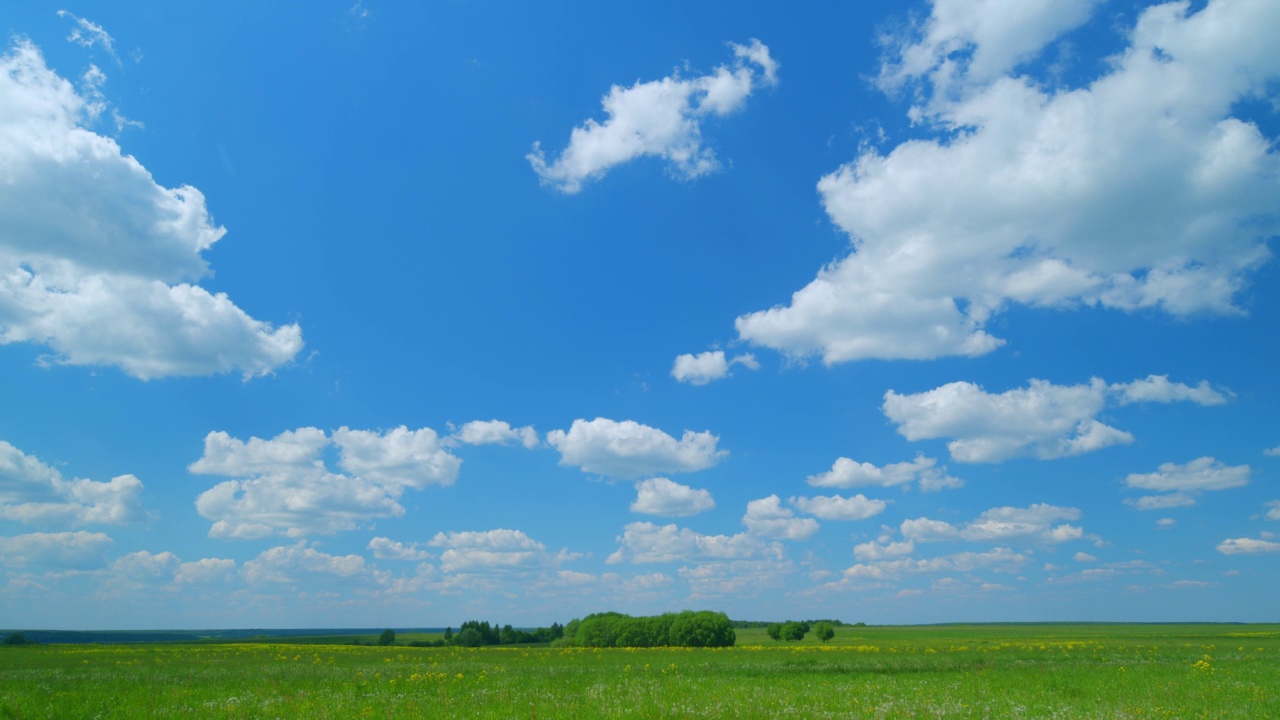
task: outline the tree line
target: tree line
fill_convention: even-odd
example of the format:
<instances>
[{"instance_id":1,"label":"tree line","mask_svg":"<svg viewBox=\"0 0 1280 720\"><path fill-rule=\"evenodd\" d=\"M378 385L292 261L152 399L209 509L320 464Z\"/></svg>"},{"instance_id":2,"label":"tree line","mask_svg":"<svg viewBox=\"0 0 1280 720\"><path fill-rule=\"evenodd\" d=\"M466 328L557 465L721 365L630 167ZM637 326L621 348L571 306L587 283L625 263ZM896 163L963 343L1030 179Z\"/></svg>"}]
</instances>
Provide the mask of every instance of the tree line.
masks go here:
<instances>
[{"instance_id":1,"label":"tree line","mask_svg":"<svg viewBox=\"0 0 1280 720\"><path fill-rule=\"evenodd\" d=\"M560 646L595 647L726 647L734 645L736 636L732 623L724 613L708 611L685 611L678 613L666 613L661 615L636 617L614 612L598 613L570 621L564 628L564 637L553 645Z\"/></svg>"}]
</instances>

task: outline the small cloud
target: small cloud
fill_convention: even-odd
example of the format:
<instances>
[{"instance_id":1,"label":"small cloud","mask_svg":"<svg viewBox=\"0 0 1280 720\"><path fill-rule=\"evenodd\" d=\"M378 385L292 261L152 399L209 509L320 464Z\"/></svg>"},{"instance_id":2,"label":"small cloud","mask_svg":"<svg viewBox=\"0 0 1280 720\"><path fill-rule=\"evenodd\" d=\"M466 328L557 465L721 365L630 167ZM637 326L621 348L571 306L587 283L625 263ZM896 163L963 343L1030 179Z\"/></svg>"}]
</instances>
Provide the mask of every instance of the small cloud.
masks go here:
<instances>
[{"instance_id":1,"label":"small cloud","mask_svg":"<svg viewBox=\"0 0 1280 720\"><path fill-rule=\"evenodd\" d=\"M1273 542L1265 540L1249 538L1234 538L1225 540L1216 547L1217 551L1225 555L1271 553L1280 552L1280 543Z\"/></svg>"},{"instance_id":2,"label":"small cloud","mask_svg":"<svg viewBox=\"0 0 1280 720\"><path fill-rule=\"evenodd\" d=\"M755 371L760 367L753 354L742 354L727 360L724 351L716 350L695 354L682 354L675 359L670 375L679 382L700 386L729 376L731 365L741 365Z\"/></svg>"},{"instance_id":3,"label":"small cloud","mask_svg":"<svg viewBox=\"0 0 1280 720\"><path fill-rule=\"evenodd\" d=\"M685 517L695 515L715 508L715 503L710 492L704 489L696 489L672 481L666 478L651 478L637 484L637 497L630 507L632 512L669 517Z\"/></svg>"},{"instance_id":4,"label":"small cloud","mask_svg":"<svg viewBox=\"0 0 1280 720\"><path fill-rule=\"evenodd\" d=\"M105 52L119 63L114 47L114 40L102 26L84 18L79 17L65 10L57 10L57 16L72 19L76 24L66 40L85 48L101 47Z\"/></svg>"},{"instance_id":5,"label":"small cloud","mask_svg":"<svg viewBox=\"0 0 1280 720\"><path fill-rule=\"evenodd\" d=\"M1096 557L1090 554L1083 552L1078 552L1073 555L1073 560L1080 563L1089 563L1098 561Z\"/></svg>"},{"instance_id":6,"label":"small cloud","mask_svg":"<svg viewBox=\"0 0 1280 720\"><path fill-rule=\"evenodd\" d=\"M1177 525L1177 520L1168 517L1157 520L1156 525L1158 529L1170 529Z\"/></svg>"}]
</instances>

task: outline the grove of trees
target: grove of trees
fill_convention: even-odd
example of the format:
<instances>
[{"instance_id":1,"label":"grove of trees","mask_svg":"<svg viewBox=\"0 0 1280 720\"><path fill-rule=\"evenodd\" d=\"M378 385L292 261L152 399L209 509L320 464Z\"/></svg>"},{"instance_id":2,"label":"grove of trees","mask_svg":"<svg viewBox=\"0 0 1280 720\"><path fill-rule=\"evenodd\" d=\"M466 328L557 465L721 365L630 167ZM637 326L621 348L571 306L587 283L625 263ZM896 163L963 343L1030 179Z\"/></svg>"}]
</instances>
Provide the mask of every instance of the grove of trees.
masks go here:
<instances>
[{"instance_id":1,"label":"grove of trees","mask_svg":"<svg viewBox=\"0 0 1280 720\"><path fill-rule=\"evenodd\" d=\"M654 616L635 617L615 612L597 613L572 621L565 626L563 639L556 644L585 647L728 647L735 643L736 635L727 614L708 611L685 611Z\"/></svg>"}]
</instances>

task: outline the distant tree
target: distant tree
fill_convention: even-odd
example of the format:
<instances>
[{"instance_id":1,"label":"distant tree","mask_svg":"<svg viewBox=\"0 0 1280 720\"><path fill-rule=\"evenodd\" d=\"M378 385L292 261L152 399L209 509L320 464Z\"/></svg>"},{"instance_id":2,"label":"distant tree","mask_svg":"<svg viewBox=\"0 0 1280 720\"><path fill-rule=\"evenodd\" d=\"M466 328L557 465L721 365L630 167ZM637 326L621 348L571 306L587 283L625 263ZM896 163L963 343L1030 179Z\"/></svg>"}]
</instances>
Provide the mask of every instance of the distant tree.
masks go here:
<instances>
[{"instance_id":1,"label":"distant tree","mask_svg":"<svg viewBox=\"0 0 1280 720\"><path fill-rule=\"evenodd\" d=\"M819 622L812 628L815 635L821 642L826 643L834 637L835 632L830 623L823 621L825 622Z\"/></svg>"},{"instance_id":2,"label":"distant tree","mask_svg":"<svg viewBox=\"0 0 1280 720\"><path fill-rule=\"evenodd\" d=\"M788 641L801 641L810 630L810 628L807 622L802 622L788 621L782 625L781 632L782 639Z\"/></svg>"},{"instance_id":3,"label":"distant tree","mask_svg":"<svg viewBox=\"0 0 1280 720\"><path fill-rule=\"evenodd\" d=\"M767 626L767 633L770 638L776 641L781 639L782 623L772 623Z\"/></svg>"},{"instance_id":4,"label":"distant tree","mask_svg":"<svg viewBox=\"0 0 1280 720\"><path fill-rule=\"evenodd\" d=\"M1 644L6 645L23 645L28 644L28 641L23 633L18 632L7 634Z\"/></svg>"},{"instance_id":5,"label":"distant tree","mask_svg":"<svg viewBox=\"0 0 1280 720\"><path fill-rule=\"evenodd\" d=\"M452 627L447 627L444 633L443 637L446 644L450 643L452 640L454 635Z\"/></svg>"},{"instance_id":6,"label":"distant tree","mask_svg":"<svg viewBox=\"0 0 1280 720\"><path fill-rule=\"evenodd\" d=\"M484 638L478 629L474 627L466 627L459 632L454 640L454 644L465 647L478 647L485 644Z\"/></svg>"},{"instance_id":7,"label":"distant tree","mask_svg":"<svg viewBox=\"0 0 1280 720\"><path fill-rule=\"evenodd\" d=\"M394 645L396 635L393 629L386 629L381 634L377 642L377 645L382 646Z\"/></svg>"}]
</instances>

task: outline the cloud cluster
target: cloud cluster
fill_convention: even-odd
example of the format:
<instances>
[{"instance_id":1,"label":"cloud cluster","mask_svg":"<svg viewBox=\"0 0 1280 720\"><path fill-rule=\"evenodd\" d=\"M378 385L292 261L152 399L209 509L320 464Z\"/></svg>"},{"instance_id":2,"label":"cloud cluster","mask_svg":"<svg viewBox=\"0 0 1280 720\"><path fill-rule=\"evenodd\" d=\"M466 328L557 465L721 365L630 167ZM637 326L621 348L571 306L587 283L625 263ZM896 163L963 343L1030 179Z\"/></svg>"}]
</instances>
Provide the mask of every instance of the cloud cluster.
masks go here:
<instances>
[{"instance_id":1,"label":"cloud cluster","mask_svg":"<svg viewBox=\"0 0 1280 720\"><path fill-rule=\"evenodd\" d=\"M641 481L637 485L637 497L630 507L632 512L669 517L687 517L713 509L715 504L710 492L704 489L697 489L659 477Z\"/></svg>"},{"instance_id":2,"label":"cloud cluster","mask_svg":"<svg viewBox=\"0 0 1280 720\"><path fill-rule=\"evenodd\" d=\"M537 448L540 443L539 436L533 426L513 427L507 422L498 420L478 421L465 423L453 436L456 440L469 445L506 445L518 443L529 449Z\"/></svg>"},{"instance_id":3,"label":"cloud cluster","mask_svg":"<svg viewBox=\"0 0 1280 720\"><path fill-rule=\"evenodd\" d=\"M32 524L68 526L81 526L91 524L115 524L139 521L145 518L140 499L143 485L134 475L121 475L104 482L78 478L66 480L58 470L23 452L5 441L0 441L0 519L11 520Z\"/></svg>"},{"instance_id":4,"label":"cloud cluster","mask_svg":"<svg viewBox=\"0 0 1280 720\"><path fill-rule=\"evenodd\" d=\"M936 138L904 141L885 154L872 147L817 183L828 217L851 238L853 252L824 268L785 305L741 316L735 323L741 339L797 357L820 355L827 364L870 358L892 359L982 355L1005 343L987 331L991 319L1013 304L1054 309L1091 306L1130 311L1156 309L1177 316L1241 313L1235 299L1251 273L1271 256L1265 242L1279 230L1280 160L1255 122L1235 116L1241 103L1269 92L1280 73L1280 61L1270 49L1270 30L1280 23L1280 7L1268 2L1214 2L1193 13L1188 2L1147 7L1127 34L1126 45L1093 80L1080 87L1058 87L1051 81L1015 71L1040 56L1052 41L1087 18L1094 2L986 2L983 9L950 0L936 2L919 38L899 39L880 75L884 88L913 88L919 93L909 115L917 127L935 131Z\"/></svg>"},{"instance_id":5,"label":"cloud cluster","mask_svg":"<svg viewBox=\"0 0 1280 720\"><path fill-rule=\"evenodd\" d=\"M870 499L860 493L851 497L844 497L839 495L807 497L791 497L788 502L799 511L825 520L844 521L855 521L869 518L882 513L887 506L884 500Z\"/></svg>"},{"instance_id":6,"label":"cloud cluster","mask_svg":"<svg viewBox=\"0 0 1280 720\"><path fill-rule=\"evenodd\" d=\"M845 457L837 458L830 471L808 477L808 483L815 487L850 488L872 486L909 488L914 482L923 492L962 487L964 482L947 474L945 467L938 468L936 459L921 456L912 461L878 466L865 462L858 462Z\"/></svg>"},{"instance_id":7,"label":"cloud cluster","mask_svg":"<svg viewBox=\"0 0 1280 720\"><path fill-rule=\"evenodd\" d=\"M95 72L83 94L47 66L37 47L18 39L0 61L0 161L7 189L0 198L0 344L35 343L53 350L43 363L114 366L139 379L182 375L205 375L237 371L247 377L265 374L292 360L304 345L297 324L276 327L250 317L223 293L213 294L192 283L209 273L202 254L226 233L212 221L201 192L193 187L165 188L133 157L124 154L117 143L87 127L104 105L97 90L105 76ZM103 43L97 35L81 34L85 42ZM83 34L91 29L80 20Z\"/></svg>"},{"instance_id":8,"label":"cloud cluster","mask_svg":"<svg viewBox=\"0 0 1280 720\"><path fill-rule=\"evenodd\" d=\"M698 354L684 354L677 356L670 375L678 381L697 386L705 385L728 376L732 365L741 365L755 371L760 367L753 354L747 353L728 359L722 349Z\"/></svg>"},{"instance_id":9,"label":"cloud cluster","mask_svg":"<svg viewBox=\"0 0 1280 720\"><path fill-rule=\"evenodd\" d=\"M661 526L647 522L627 523L622 535L617 538L620 546L606 561L610 563L628 562L637 564L679 562L697 562L770 558L781 560L782 552L780 546L751 533L741 533L734 535L707 535L671 524Z\"/></svg>"},{"instance_id":10,"label":"cloud cluster","mask_svg":"<svg viewBox=\"0 0 1280 720\"><path fill-rule=\"evenodd\" d=\"M1201 457L1186 464L1162 463L1156 472L1143 474L1135 473L1127 476L1125 482L1128 487L1162 493L1158 495L1149 495L1134 499L1126 499L1126 503L1140 510L1152 510L1195 505L1195 496L1200 492L1222 490L1246 486L1250 481L1251 469L1248 465L1229 466L1211 457Z\"/></svg>"},{"instance_id":11,"label":"cloud cluster","mask_svg":"<svg viewBox=\"0 0 1280 720\"><path fill-rule=\"evenodd\" d=\"M956 526L946 522L922 517L903 521L900 528L903 537L912 542L964 541L973 542L1003 542L1016 539L1045 544L1054 544L1086 538L1083 529L1063 521L1075 521L1081 517L1080 509L1042 504L1034 504L1028 507L997 507L985 511L976 519L961 526Z\"/></svg>"},{"instance_id":12,"label":"cloud cluster","mask_svg":"<svg viewBox=\"0 0 1280 720\"><path fill-rule=\"evenodd\" d=\"M52 533L39 532L0 538L0 565L13 568L45 568L59 570L84 570L102 567L105 562L104 555L114 545L114 541L104 533L96 532L77 531Z\"/></svg>"},{"instance_id":13,"label":"cloud cluster","mask_svg":"<svg viewBox=\"0 0 1280 720\"><path fill-rule=\"evenodd\" d=\"M1110 386L1096 377L1088 383L1066 386L1032 378L1027 387L992 395L976 384L956 381L922 393L902 394L887 390L881 410L898 426L898 432L910 441L952 437L947 445L953 459L962 462L998 462L1022 456L1050 459L1083 454L1111 446L1133 442L1133 435L1097 420L1110 401L1117 403L1188 401L1211 406L1226 402L1227 395L1208 386L1206 381L1195 387L1169 382L1165 376L1152 376L1144 380Z\"/></svg>"},{"instance_id":14,"label":"cloud cluster","mask_svg":"<svg viewBox=\"0 0 1280 720\"><path fill-rule=\"evenodd\" d=\"M712 150L703 146L701 124L706 117L728 115L741 108L755 89L776 84L778 66L765 45L754 39L747 45L729 43L735 56L731 66L719 66L711 74L685 79L676 74L656 81L640 82L626 88L614 85L601 103L608 118L602 124L590 119L572 130L569 144L556 160L548 162L538 142L526 157L543 182L567 194L577 193L585 182L599 179L613 167L643 156L662 157L676 177L695 178L718 169L719 165Z\"/></svg>"},{"instance_id":15,"label":"cloud cluster","mask_svg":"<svg viewBox=\"0 0 1280 720\"><path fill-rule=\"evenodd\" d=\"M296 537L350 530L374 518L403 515L405 509L397 502L404 490L454 483L462 461L448 451L438 434L428 428L410 430L403 426L383 432L339 428L329 436L318 428L300 428L267 440L254 437L245 442L220 431L207 434L203 456L189 466L190 473L231 477L200 494L195 505L202 516L213 521L209 534L213 537L252 539L280 534ZM327 469L322 453L331 446L338 450L340 473Z\"/></svg>"},{"instance_id":16,"label":"cloud cluster","mask_svg":"<svg viewBox=\"0 0 1280 720\"><path fill-rule=\"evenodd\" d=\"M718 437L707 431L701 432L685 431L680 441L658 429L629 420L619 422L605 418L590 420L576 419L568 431L554 430L547 434L546 442L561 453L560 464L578 466L585 472L620 478L631 478L664 473L692 472L713 466L729 453L717 449Z\"/></svg>"},{"instance_id":17,"label":"cloud cluster","mask_svg":"<svg viewBox=\"0 0 1280 720\"><path fill-rule=\"evenodd\" d=\"M820 526L813 518L796 517L793 511L782 506L780 498L775 494L765 498L749 501L742 521L750 534L777 540L805 540L817 532ZM838 509L830 505L818 502L818 506Z\"/></svg>"}]
</instances>

